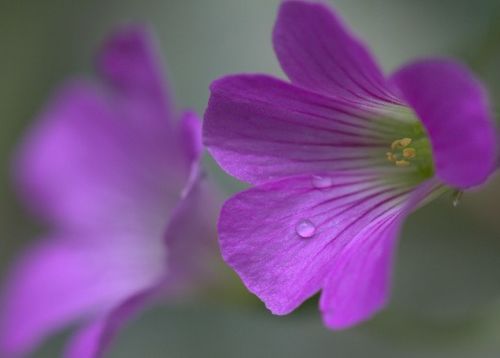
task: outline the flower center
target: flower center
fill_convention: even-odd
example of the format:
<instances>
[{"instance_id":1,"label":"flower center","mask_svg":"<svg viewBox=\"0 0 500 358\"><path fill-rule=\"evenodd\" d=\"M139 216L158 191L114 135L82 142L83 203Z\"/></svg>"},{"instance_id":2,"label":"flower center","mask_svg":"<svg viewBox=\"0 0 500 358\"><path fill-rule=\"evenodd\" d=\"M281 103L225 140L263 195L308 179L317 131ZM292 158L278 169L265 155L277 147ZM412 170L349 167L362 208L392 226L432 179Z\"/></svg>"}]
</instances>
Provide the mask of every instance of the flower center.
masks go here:
<instances>
[{"instance_id":1,"label":"flower center","mask_svg":"<svg viewBox=\"0 0 500 358\"><path fill-rule=\"evenodd\" d=\"M424 127L413 112L409 109L397 112L393 116L389 116L384 119L379 119L378 124L381 131L385 131L385 138L387 138L387 148L383 153L388 163L392 166L399 168L402 174L413 182L419 182L432 177L434 174L434 168L433 157L430 142Z\"/></svg>"},{"instance_id":2,"label":"flower center","mask_svg":"<svg viewBox=\"0 0 500 358\"><path fill-rule=\"evenodd\" d=\"M392 142L391 147L391 151L386 153L387 159L392 162L397 166L408 166L411 164L410 160L415 159L417 155L415 148L408 146L414 141L410 138L401 138L403 139L398 139Z\"/></svg>"},{"instance_id":3,"label":"flower center","mask_svg":"<svg viewBox=\"0 0 500 358\"><path fill-rule=\"evenodd\" d=\"M432 156L429 140L425 135L417 138L405 137L393 141L390 146L390 151L386 152L387 160L397 167L414 169L412 171L417 174L419 179L423 180L432 177L434 174L434 168Z\"/></svg>"}]
</instances>

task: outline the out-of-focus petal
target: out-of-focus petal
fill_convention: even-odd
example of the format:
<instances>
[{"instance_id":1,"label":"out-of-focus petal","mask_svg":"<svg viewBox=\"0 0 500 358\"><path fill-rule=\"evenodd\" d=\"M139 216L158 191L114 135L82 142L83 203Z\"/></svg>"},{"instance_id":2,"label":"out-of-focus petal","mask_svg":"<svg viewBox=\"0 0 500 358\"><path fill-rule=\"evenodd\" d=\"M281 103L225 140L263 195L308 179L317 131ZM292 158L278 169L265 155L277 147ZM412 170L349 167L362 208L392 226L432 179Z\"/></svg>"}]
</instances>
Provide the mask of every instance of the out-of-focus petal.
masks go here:
<instances>
[{"instance_id":1,"label":"out-of-focus petal","mask_svg":"<svg viewBox=\"0 0 500 358\"><path fill-rule=\"evenodd\" d=\"M51 103L25 141L15 162L18 186L25 200L42 216L54 221L57 225L82 230L117 231L141 231L147 228L154 236L163 233L165 226L165 218L178 199L191 165L187 159L188 154L179 143L179 138L169 140L169 136L158 137L153 127L149 129L152 135L148 137L145 130L137 131L135 126L119 117L104 95L94 86L81 82L76 82L63 88ZM143 127L148 128L148 124L144 123Z\"/></svg>"},{"instance_id":2,"label":"out-of-focus petal","mask_svg":"<svg viewBox=\"0 0 500 358\"><path fill-rule=\"evenodd\" d=\"M168 259L169 275L175 277L175 281L182 281L192 283L185 278L205 277L210 272L203 272L209 266L208 261L215 251L215 241L210 240L216 236L216 221L220 199L217 191L204 177L199 168L195 167L192 174L192 179L183 192L183 197L173 211L168 225L165 237L169 255Z\"/></svg>"},{"instance_id":3,"label":"out-of-focus petal","mask_svg":"<svg viewBox=\"0 0 500 358\"><path fill-rule=\"evenodd\" d=\"M414 109L423 123L430 137L434 158L437 176L446 183L451 186L463 189L483 183L495 168L497 159L497 138L489 107L486 93L481 85L465 67L451 60L438 59L440 60L422 60L405 66L394 74L393 80L403 93L405 98Z\"/></svg>"},{"instance_id":4,"label":"out-of-focus petal","mask_svg":"<svg viewBox=\"0 0 500 358\"><path fill-rule=\"evenodd\" d=\"M166 261L168 265L163 278L155 285L128 298L101 318L97 318L86 325L75 335L69 344L66 354L67 358L94 358L101 357L108 347L111 341L126 322L151 301L158 297L163 297L168 289L169 295L174 295L187 285L193 283L187 278L204 277L210 274L207 270L207 258L214 253L213 243L209 239L215 236L214 218L216 199L216 195L208 184L199 174L198 163L194 163L192 178L184 190L183 196L172 213L165 236L168 257Z\"/></svg>"},{"instance_id":5,"label":"out-of-focus petal","mask_svg":"<svg viewBox=\"0 0 500 358\"><path fill-rule=\"evenodd\" d=\"M433 191L438 190L439 185L438 181L433 179L422 184L412 193L406 202L372 221L358 233L332 261L333 265L324 285L321 297L320 306L325 324L332 329L340 329L349 327L369 318L384 306L389 298L393 258L400 226L406 215L419 206L432 195Z\"/></svg>"},{"instance_id":6,"label":"out-of-focus petal","mask_svg":"<svg viewBox=\"0 0 500 358\"><path fill-rule=\"evenodd\" d=\"M97 352L99 351L100 341L104 330L105 320L100 320L96 319L79 330L71 339L64 354L64 358L99 358L100 356Z\"/></svg>"},{"instance_id":7,"label":"out-of-focus petal","mask_svg":"<svg viewBox=\"0 0 500 358\"><path fill-rule=\"evenodd\" d=\"M199 160L203 150L202 139L202 125L199 116L195 113L187 110L181 117L179 141L179 146L184 148L186 159L186 163L190 165L190 170L192 170L192 165Z\"/></svg>"},{"instance_id":8,"label":"out-of-focus petal","mask_svg":"<svg viewBox=\"0 0 500 358\"><path fill-rule=\"evenodd\" d=\"M238 194L226 202L222 210L219 222L220 245L224 259L239 275L248 289L264 301L267 307L275 314L287 314L322 287L337 258L359 233L374 222L384 220L396 215L401 211L411 192L411 186L390 184L374 177L335 174L331 176L307 176L293 177L260 185Z\"/></svg>"},{"instance_id":9,"label":"out-of-focus petal","mask_svg":"<svg viewBox=\"0 0 500 358\"><path fill-rule=\"evenodd\" d=\"M68 348L67 356L77 358L101 356L111 339L128 318L157 293L164 293L168 286L184 279L178 273L182 254L185 266L197 260L184 251L200 239L208 236L206 221L200 222L201 229L192 221L202 217L208 220L213 212L207 195L199 194L199 162L202 151L201 140L201 122L193 112L185 112L178 123L174 121L149 34L141 27L126 27L111 37L98 57L98 68L107 85L76 81L62 88L43 114L20 149L15 165L17 183L24 200L53 225L54 237L29 250L14 268L5 289L0 315L0 354L16 355L28 352L46 336L71 323L85 323ZM179 244L171 235L182 235L186 242ZM168 265L168 254L175 258L172 265Z\"/></svg>"},{"instance_id":10,"label":"out-of-focus petal","mask_svg":"<svg viewBox=\"0 0 500 358\"><path fill-rule=\"evenodd\" d=\"M0 317L0 352L4 352L7 356L27 352L48 335L70 323L85 318L101 315L120 303L129 296L153 286L158 283L165 273L166 257L164 244L160 236L156 241L139 238L121 238L123 245L117 245L118 239L102 236L89 240L83 237L48 239L26 253L13 269L3 293L2 311Z\"/></svg>"},{"instance_id":11,"label":"out-of-focus petal","mask_svg":"<svg viewBox=\"0 0 500 358\"><path fill-rule=\"evenodd\" d=\"M283 177L320 171L360 170L365 171L386 162L385 153L394 137L374 127L375 119L380 114L310 92L271 77L260 75L240 75L226 77L214 82L211 88L212 94L206 111L203 132L205 145L220 165L230 174L242 180L254 183L260 183Z\"/></svg>"},{"instance_id":12,"label":"out-of-focus petal","mask_svg":"<svg viewBox=\"0 0 500 358\"><path fill-rule=\"evenodd\" d=\"M101 318L97 318L84 326L73 336L67 347L65 354L65 358L98 358L103 356L112 340L123 326L136 314L144 308L151 301L157 296L157 290L153 288L136 294L128 298Z\"/></svg>"},{"instance_id":13,"label":"out-of-focus petal","mask_svg":"<svg viewBox=\"0 0 500 358\"><path fill-rule=\"evenodd\" d=\"M356 102L373 104L383 102L399 103L398 99L393 95L391 90L376 62L367 48L347 30L338 17L324 4L305 1L284 1L281 5L275 26L273 37L274 47L282 67L292 82L300 86L331 96L348 98Z\"/></svg>"},{"instance_id":14,"label":"out-of-focus petal","mask_svg":"<svg viewBox=\"0 0 500 358\"><path fill-rule=\"evenodd\" d=\"M108 40L104 43L97 57L97 70L111 87L111 94L117 105L123 109L122 114L130 120L145 122L152 126L156 125L160 128L167 128L172 125L172 116L171 99L166 83L166 79L160 65L160 55L153 36L145 26L137 25L129 25L120 29L110 36Z\"/></svg>"}]
</instances>

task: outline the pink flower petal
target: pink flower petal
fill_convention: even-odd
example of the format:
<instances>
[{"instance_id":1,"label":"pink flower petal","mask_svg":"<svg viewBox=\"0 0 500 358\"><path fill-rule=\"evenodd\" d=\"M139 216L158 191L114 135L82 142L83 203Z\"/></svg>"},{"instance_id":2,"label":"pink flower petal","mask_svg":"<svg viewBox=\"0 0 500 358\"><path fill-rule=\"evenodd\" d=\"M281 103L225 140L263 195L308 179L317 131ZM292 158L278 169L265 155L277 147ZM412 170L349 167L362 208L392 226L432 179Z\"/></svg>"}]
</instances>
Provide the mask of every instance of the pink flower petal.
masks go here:
<instances>
[{"instance_id":1,"label":"pink flower petal","mask_svg":"<svg viewBox=\"0 0 500 358\"><path fill-rule=\"evenodd\" d=\"M137 292L153 286L162 278L165 272L166 259L161 238L155 242L123 238L121 247L116 245L117 241L104 236L90 240L80 237L64 237L55 239L47 239L26 253L13 269L3 293L2 311L0 315L0 352L14 355L27 352L32 349L47 335L61 328L71 322L102 314Z\"/></svg>"},{"instance_id":2,"label":"pink flower petal","mask_svg":"<svg viewBox=\"0 0 500 358\"><path fill-rule=\"evenodd\" d=\"M361 230L345 247L335 258L323 288L320 302L320 306L325 324L332 329L341 329L349 327L367 319L385 306L390 293L390 285L394 253L401 224L407 215L417 207L434 195L433 191L439 190L439 184L437 180L430 180L417 187L409 196L406 202L372 221Z\"/></svg>"},{"instance_id":3,"label":"pink flower petal","mask_svg":"<svg viewBox=\"0 0 500 358\"><path fill-rule=\"evenodd\" d=\"M157 125L160 129L172 124L171 120L173 112L169 91L166 85L166 79L162 70L161 60L155 39L145 26L128 26L116 30L103 45L97 57L97 69L102 78L110 87L110 92L117 107L124 109L122 114L132 120L150 121L150 125Z\"/></svg>"},{"instance_id":4,"label":"pink flower petal","mask_svg":"<svg viewBox=\"0 0 500 358\"><path fill-rule=\"evenodd\" d=\"M226 202L221 213L219 224L219 235L221 248L224 259L239 275L248 289L264 301L267 307L275 314L287 314L322 288L332 269L344 251L365 228L377 222L398 216L404 209L412 190L410 186L389 184L375 177L336 174L330 175L331 185L316 186L316 176L293 177L274 182L265 183L238 194Z\"/></svg>"},{"instance_id":5,"label":"pink flower petal","mask_svg":"<svg viewBox=\"0 0 500 358\"><path fill-rule=\"evenodd\" d=\"M293 175L322 171L369 170L375 166L386 163L385 152L395 137L374 128L375 118L380 117L380 113L307 91L268 76L260 75L240 75L226 77L214 82L211 87L212 93L205 115L204 128L204 138L205 144L218 163L230 174L242 180L257 183Z\"/></svg>"},{"instance_id":6,"label":"pink flower petal","mask_svg":"<svg viewBox=\"0 0 500 358\"><path fill-rule=\"evenodd\" d=\"M184 141L178 128L176 134L165 129L162 133L144 123L138 131L136 124L119 117L114 109L98 89L86 83L78 82L65 87L51 104L26 139L19 153L16 172L21 194L27 203L42 216L60 225L89 230L96 227L99 231L140 230L142 225L156 232L164 230L165 218L175 203L189 174L193 154L186 153L190 144Z\"/></svg>"},{"instance_id":7,"label":"pink flower petal","mask_svg":"<svg viewBox=\"0 0 500 358\"><path fill-rule=\"evenodd\" d=\"M496 168L497 156L496 132L488 102L487 95L482 86L465 67L451 60L422 60L405 66L394 74L393 79L403 93L406 99L416 112L427 130L432 146L437 176L446 183L451 186L463 189L483 183Z\"/></svg>"},{"instance_id":8,"label":"pink flower petal","mask_svg":"<svg viewBox=\"0 0 500 358\"><path fill-rule=\"evenodd\" d=\"M354 36L347 30L335 13L324 4L305 1L284 1L281 5L274 29L273 40L276 53L283 69L294 84L328 96L348 98L354 102L367 103L399 103L399 101L386 81L382 72L368 49Z\"/></svg>"},{"instance_id":9,"label":"pink flower petal","mask_svg":"<svg viewBox=\"0 0 500 358\"><path fill-rule=\"evenodd\" d=\"M72 338L66 349L65 357L70 358L98 358L103 356L107 349L111 341L122 327L136 314L155 298L157 294L156 290L145 290L132 296L115 308L101 318L93 320L89 323L83 326Z\"/></svg>"}]
</instances>

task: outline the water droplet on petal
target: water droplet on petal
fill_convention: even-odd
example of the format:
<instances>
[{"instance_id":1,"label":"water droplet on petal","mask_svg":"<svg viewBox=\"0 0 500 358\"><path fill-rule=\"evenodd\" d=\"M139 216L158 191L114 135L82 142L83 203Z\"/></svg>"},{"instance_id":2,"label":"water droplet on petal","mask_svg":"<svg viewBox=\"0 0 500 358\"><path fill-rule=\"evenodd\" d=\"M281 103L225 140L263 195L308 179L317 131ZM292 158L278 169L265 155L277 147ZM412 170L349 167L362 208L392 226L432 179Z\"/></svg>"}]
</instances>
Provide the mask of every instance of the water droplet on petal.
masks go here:
<instances>
[{"instance_id":1,"label":"water droplet on petal","mask_svg":"<svg viewBox=\"0 0 500 358\"><path fill-rule=\"evenodd\" d=\"M302 238L309 238L313 236L314 236L316 229L314 225L311 221L307 219L303 219L298 222L295 228L297 234Z\"/></svg>"},{"instance_id":2,"label":"water droplet on petal","mask_svg":"<svg viewBox=\"0 0 500 358\"><path fill-rule=\"evenodd\" d=\"M315 188L320 189L324 189L332 186L333 182L333 179L330 177L320 176L316 176L316 175L312 177L312 184Z\"/></svg>"}]
</instances>

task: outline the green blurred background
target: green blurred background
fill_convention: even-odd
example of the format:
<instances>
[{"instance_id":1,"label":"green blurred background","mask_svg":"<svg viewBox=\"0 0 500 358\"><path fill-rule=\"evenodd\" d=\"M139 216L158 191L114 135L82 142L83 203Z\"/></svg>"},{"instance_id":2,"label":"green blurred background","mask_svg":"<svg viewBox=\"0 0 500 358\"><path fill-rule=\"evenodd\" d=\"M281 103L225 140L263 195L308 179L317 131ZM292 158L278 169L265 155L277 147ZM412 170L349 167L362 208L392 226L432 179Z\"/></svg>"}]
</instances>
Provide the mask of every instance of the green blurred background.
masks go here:
<instances>
[{"instance_id":1,"label":"green blurred background","mask_svg":"<svg viewBox=\"0 0 500 358\"><path fill-rule=\"evenodd\" d=\"M452 208L451 198L443 198L413 215L404 228L396 267L392 301L389 307L370 322L345 332L331 332L323 328L316 306L316 297L288 317L272 317L258 300L245 291L236 276L221 265L221 283L198 296L158 306L146 312L121 333L111 350L110 357L339 357L500 357L500 192L500 178L496 177L481 191L466 194L458 208ZM266 72L282 76L271 47L270 36L279 0L101 0L79 1L47 0L0 0L0 272L2 276L16 253L41 231L35 220L29 217L15 197L9 175L9 168L14 148L44 102L59 83L69 76L80 73L92 73L91 62L94 50L105 34L117 24L132 21L151 22L161 43L179 106L190 107L202 113L208 97L208 84L214 79L226 73L243 72ZM468 62L489 87L494 108L500 106L500 4L498 0L337 0L331 1L357 33L369 43L385 69L391 71L408 59L433 55L452 55ZM227 196L242 186L221 172L207 159L212 178L219 182ZM68 333L63 333L47 342L33 357L55 357Z\"/></svg>"}]
</instances>

